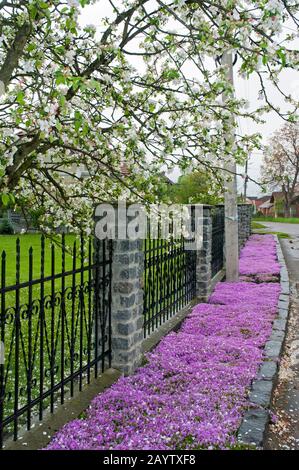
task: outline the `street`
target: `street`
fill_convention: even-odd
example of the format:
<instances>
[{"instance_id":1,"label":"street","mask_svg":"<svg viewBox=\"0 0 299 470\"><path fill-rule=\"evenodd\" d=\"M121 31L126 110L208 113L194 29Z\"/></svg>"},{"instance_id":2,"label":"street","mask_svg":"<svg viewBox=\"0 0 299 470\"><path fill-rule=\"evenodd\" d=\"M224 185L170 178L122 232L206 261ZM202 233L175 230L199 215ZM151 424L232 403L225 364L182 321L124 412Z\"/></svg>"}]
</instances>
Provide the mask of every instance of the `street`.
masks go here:
<instances>
[{"instance_id":1,"label":"street","mask_svg":"<svg viewBox=\"0 0 299 470\"><path fill-rule=\"evenodd\" d=\"M277 386L275 390L272 410L275 416L272 423L269 428L265 446L266 449L278 450L299 449L299 224L293 224L262 222L272 231L288 233L292 238L280 240L289 273L291 292L291 303L287 334L281 360Z\"/></svg>"}]
</instances>

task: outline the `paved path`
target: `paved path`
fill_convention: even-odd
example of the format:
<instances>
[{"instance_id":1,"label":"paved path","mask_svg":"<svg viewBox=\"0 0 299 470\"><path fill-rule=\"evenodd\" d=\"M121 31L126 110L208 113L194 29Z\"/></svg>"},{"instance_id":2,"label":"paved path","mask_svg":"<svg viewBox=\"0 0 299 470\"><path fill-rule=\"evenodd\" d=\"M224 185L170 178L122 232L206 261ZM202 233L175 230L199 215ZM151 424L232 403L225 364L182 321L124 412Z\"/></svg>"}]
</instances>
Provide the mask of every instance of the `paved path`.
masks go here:
<instances>
[{"instance_id":1,"label":"paved path","mask_svg":"<svg viewBox=\"0 0 299 470\"><path fill-rule=\"evenodd\" d=\"M277 386L274 393L273 412L278 418L277 423L270 425L266 443L266 449L278 450L279 449L290 449L299 450L299 224L264 223L268 226L275 226L275 231L282 231L290 234L293 239L282 239L281 244L285 257L290 278L291 294L291 302L290 315L288 323L288 330L282 356Z\"/></svg>"},{"instance_id":2,"label":"paved path","mask_svg":"<svg viewBox=\"0 0 299 470\"><path fill-rule=\"evenodd\" d=\"M287 233L292 236L297 237L299 237L299 224L280 223L274 222L268 222L260 221L261 224L266 226L267 230L281 232Z\"/></svg>"}]
</instances>

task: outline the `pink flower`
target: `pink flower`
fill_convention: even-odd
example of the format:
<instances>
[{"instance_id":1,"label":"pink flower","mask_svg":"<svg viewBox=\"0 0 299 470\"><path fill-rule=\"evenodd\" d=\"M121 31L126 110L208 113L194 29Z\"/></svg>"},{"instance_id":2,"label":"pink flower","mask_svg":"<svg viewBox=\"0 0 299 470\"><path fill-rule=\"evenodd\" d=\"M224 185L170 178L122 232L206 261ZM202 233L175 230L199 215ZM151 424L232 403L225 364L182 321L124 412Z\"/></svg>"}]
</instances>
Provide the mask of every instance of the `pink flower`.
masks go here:
<instances>
[{"instance_id":1,"label":"pink flower","mask_svg":"<svg viewBox=\"0 0 299 470\"><path fill-rule=\"evenodd\" d=\"M95 449L153 449L158 450L232 448L236 443L236 432L241 422L244 411L249 405L248 392L251 382L256 375L263 358L263 348L271 333L272 323L276 315L280 286L277 282L261 282L258 276L275 276L280 272L276 257L276 246L272 235L251 237L242 251L240 262L240 271L246 278L245 282L230 283L226 282L218 283L208 302L197 305L186 319L179 331L168 334L151 353L147 354L148 364L140 369L132 376L119 379L112 387L96 397L91 403L86 419L72 421L59 431L47 448L52 450Z\"/></svg>"}]
</instances>

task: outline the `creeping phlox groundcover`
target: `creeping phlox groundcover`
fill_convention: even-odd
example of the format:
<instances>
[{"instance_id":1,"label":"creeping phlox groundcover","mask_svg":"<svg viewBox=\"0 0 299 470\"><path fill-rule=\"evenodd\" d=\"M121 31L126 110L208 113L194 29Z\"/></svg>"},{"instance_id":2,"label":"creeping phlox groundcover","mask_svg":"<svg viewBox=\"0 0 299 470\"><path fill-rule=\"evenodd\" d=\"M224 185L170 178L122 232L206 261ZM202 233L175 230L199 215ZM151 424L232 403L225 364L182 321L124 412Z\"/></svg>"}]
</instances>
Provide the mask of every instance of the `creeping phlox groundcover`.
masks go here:
<instances>
[{"instance_id":1,"label":"creeping phlox groundcover","mask_svg":"<svg viewBox=\"0 0 299 470\"><path fill-rule=\"evenodd\" d=\"M247 276L249 276L249 280L255 280L258 282L278 281L279 271L280 273L280 267L277 261L276 250L276 244L272 235L265 235L263 236L255 235L250 237L250 239L242 250L240 257L239 271L241 280L247 280Z\"/></svg>"},{"instance_id":2,"label":"creeping phlox groundcover","mask_svg":"<svg viewBox=\"0 0 299 470\"><path fill-rule=\"evenodd\" d=\"M250 406L247 395L251 381L256 375L263 356L263 347L271 332L271 325L276 313L280 286L278 282L273 282L273 277L279 273L279 265L276 259L275 239L270 235L263 236L255 235L250 238L241 254L240 273L246 277L246 281L235 283L222 282L218 284L208 303L197 305L185 321L179 332L168 334L153 351L147 355L148 364L137 371L134 376L122 378L109 389L95 398L91 404L85 419L76 419L65 426L53 439L47 449L171 449L232 448L236 443L236 433L246 407ZM262 276L268 276L272 282L261 282ZM256 281L252 283L249 276Z\"/></svg>"}]
</instances>

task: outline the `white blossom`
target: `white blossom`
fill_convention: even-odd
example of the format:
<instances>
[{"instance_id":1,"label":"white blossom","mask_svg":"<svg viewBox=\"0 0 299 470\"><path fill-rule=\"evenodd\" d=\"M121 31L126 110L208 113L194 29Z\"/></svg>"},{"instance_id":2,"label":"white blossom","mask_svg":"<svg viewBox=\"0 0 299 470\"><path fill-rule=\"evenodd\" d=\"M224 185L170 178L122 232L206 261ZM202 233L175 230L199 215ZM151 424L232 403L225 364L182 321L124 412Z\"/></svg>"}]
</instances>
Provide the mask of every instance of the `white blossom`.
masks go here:
<instances>
[{"instance_id":1,"label":"white blossom","mask_svg":"<svg viewBox=\"0 0 299 470\"><path fill-rule=\"evenodd\" d=\"M75 52L74 50L70 50L65 53L65 60L67 64L72 65L74 63L75 57Z\"/></svg>"},{"instance_id":2,"label":"white blossom","mask_svg":"<svg viewBox=\"0 0 299 470\"><path fill-rule=\"evenodd\" d=\"M77 0L67 0L68 5L71 7L75 7L75 8L79 7L79 1Z\"/></svg>"},{"instance_id":3,"label":"white blossom","mask_svg":"<svg viewBox=\"0 0 299 470\"><path fill-rule=\"evenodd\" d=\"M50 123L48 121L40 119L39 121L38 119L38 124L41 131L45 133L47 135L49 134L50 130Z\"/></svg>"},{"instance_id":4,"label":"white blossom","mask_svg":"<svg viewBox=\"0 0 299 470\"><path fill-rule=\"evenodd\" d=\"M69 89L69 87L67 85L63 84L59 84L57 87L58 91L63 95L66 95Z\"/></svg>"}]
</instances>

